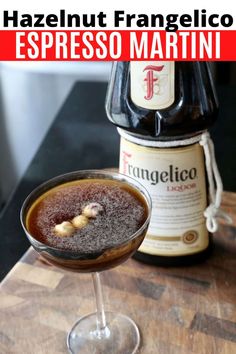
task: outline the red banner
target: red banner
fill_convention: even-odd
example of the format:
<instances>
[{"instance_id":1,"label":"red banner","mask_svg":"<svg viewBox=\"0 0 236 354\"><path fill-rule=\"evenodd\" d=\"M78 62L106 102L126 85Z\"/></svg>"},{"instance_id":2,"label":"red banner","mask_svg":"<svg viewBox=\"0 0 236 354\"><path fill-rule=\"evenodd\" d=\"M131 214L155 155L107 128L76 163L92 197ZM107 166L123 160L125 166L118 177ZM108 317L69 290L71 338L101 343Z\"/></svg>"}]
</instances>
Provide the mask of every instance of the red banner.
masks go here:
<instances>
[{"instance_id":1,"label":"red banner","mask_svg":"<svg viewBox=\"0 0 236 354\"><path fill-rule=\"evenodd\" d=\"M179 31L175 32L157 31L134 31L130 30L110 31L68 31L70 30L42 31L2 30L0 33L0 61L22 61L26 60L35 61L111 61L116 60L120 61L139 60L179 60L232 61L236 61L236 30L208 31Z\"/></svg>"}]
</instances>

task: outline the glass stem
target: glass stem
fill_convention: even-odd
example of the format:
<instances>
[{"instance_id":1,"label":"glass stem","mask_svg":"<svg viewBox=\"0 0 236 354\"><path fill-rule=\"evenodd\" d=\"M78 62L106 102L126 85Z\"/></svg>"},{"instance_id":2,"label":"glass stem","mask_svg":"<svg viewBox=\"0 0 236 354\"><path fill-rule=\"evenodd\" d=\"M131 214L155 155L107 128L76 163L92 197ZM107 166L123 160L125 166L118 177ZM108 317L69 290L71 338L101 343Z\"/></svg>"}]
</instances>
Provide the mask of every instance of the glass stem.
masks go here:
<instances>
[{"instance_id":1,"label":"glass stem","mask_svg":"<svg viewBox=\"0 0 236 354\"><path fill-rule=\"evenodd\" d=\"M98 331L102 331L106 326L106 320L104 308L104 304L102 290L101 282L100 278L100 274L97 272L93 273L92 272L92 276L94 289L96 301L97 319L97 327Z\"/></svg>"}]
</instances>

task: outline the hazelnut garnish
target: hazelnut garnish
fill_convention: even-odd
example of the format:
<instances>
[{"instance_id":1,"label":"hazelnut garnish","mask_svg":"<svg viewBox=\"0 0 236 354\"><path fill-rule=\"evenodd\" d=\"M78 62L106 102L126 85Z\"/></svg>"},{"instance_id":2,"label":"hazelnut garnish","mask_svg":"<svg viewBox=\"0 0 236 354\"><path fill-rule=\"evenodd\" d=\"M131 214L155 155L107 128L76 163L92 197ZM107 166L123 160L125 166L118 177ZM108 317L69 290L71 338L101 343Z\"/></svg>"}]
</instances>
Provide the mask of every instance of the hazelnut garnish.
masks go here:
<instances>
[{"instance_id":1,"label":"hazelnut garnish","mask_svg":"<svg viewBox=\"0 0 236 354\"><path fill-rule=\"evenodd\" d=\"M102 212L104 208L103 207L103 206L98 203L94 202L92 203L90 203L84 207L82 213L88 218L96 218L98 214Z\"/></svg>"},{"instance_id":2,"label":"hazelnut garnish","mask_svg":"<svg viewBox=\"0 0 236 354\"><path fill-rule=\"evenodd\" d=\"M84 215L79 215L75 217L74 217L71 222L72 222L72 223L74 227L79 229L85 227L88 223L89 222L88 218Z\"/></svg>"},{"instance_id":3,"label":"hazelnut garnish","mask_svg":"<svg viewBox=\"0 0 236 354\"><path fill-rule=\"evenodd\" d=\"M66 237L70 236L74 233L75 229L73 225L68 221L64 221L60 224L55 225L54 230L57 235L61 237Z\"/></svg>"}]
</instances>

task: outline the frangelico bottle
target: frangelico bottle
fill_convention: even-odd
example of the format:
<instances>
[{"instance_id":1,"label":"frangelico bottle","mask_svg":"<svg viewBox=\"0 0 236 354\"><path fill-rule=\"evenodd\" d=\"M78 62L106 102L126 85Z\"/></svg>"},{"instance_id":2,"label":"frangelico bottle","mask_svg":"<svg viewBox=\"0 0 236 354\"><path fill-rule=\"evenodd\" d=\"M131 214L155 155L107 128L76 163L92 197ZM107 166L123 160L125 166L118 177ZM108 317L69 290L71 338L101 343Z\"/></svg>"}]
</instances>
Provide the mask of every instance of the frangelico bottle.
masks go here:
<instances>
[{"instance_id":1,"label":"frangelico bottle","mask_svg":"<svg viewBox=\"0 0 236 354\"><path fill-rule=\"evenodd\" d=\"M173 265L192 264L205 258L209 252L210 241L205 218L203 214L208 202L204 154L202 146L198 142L198 136L214 123L218 112L218 104L210 69L207 62L185 62L159 61L141 62L114 62L106 98L106 108L109 119L118 127L121 136L120 157L120 172L138 180L146 186L152 196L153 208L150 226L146 237L135 257L146 262L162 265Z\"/></svg>"}]
</instances>

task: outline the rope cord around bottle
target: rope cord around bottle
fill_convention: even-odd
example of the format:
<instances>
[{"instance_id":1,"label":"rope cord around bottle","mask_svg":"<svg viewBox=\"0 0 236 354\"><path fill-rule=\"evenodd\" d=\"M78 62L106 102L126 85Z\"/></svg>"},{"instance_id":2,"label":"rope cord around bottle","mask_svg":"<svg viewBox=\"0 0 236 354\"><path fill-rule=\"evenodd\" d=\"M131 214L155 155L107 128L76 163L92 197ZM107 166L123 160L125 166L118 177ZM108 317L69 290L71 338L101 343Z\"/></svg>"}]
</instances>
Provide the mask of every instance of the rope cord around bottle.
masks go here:
<instances>
[{"instance_id":1,"label":"rope cord around bottle","mask_svg":"<svg viewBox=\"0 0 236 354\"><path fill-rule=\"evenodd\" d=\"M167 148L172 147L185 146L193 144L198 143L203 147L205 158L206 169L209 186L209 190L210 204L203 213L206 219L206 226L209 232L216 232L218 228L218 218L222 219L229 223L233 223L231 217L220 209L221 202L223 189L223 185L216 161L215 157L214 146L213 142L208 131L204 131L204 132L196 136L189 138L180 140L166 141L147 140L141 139L127 133L122 129L118 128L118 132L121 136L127 140L136 144L141 145L148 147L159 148Z\"/></svg>"}]
</instances>

